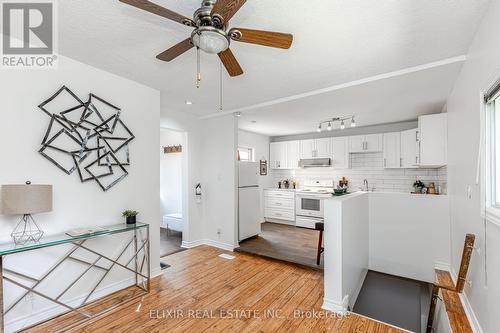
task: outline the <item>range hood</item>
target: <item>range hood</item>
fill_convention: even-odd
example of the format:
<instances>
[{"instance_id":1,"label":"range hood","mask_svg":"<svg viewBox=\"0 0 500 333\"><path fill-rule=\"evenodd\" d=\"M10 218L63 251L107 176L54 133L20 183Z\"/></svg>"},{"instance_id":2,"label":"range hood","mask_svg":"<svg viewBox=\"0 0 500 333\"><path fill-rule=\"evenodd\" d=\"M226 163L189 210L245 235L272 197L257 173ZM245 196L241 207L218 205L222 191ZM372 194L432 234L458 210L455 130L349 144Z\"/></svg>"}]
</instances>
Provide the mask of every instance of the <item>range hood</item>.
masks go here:
<instances>
[{"instance_id":1,"label":"range hood","mask_svg":"<svg viewBox=\"0 0 500 333\"><path fill-rule=\"evenodd\" d=\"M331 165L331 159L329 158L315 158L311 159L301 159L299 162L299 167L303 168L312 167L330 167Z\"/></svg>"}]
</instances>

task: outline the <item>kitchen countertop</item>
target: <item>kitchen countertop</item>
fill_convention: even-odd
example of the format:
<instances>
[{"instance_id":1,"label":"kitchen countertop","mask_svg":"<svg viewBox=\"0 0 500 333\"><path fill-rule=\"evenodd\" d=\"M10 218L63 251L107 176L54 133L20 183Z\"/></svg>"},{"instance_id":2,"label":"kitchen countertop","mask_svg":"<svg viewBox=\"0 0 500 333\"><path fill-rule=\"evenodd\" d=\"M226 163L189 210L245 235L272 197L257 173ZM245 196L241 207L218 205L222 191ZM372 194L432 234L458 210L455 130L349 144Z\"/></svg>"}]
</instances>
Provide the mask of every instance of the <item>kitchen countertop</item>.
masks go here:
<instances>
[{"instance_id":1,"label":"kitchen countertop","mask_svg":"<svg viewBox=\"0 0 500 333\"><path fill-rule=\"evenodd\" d=\"M288 189L280 188L282 189L278 188L266 188L263 190L276 191L292 191L294 192L298 190L299 189Z\"/></svg>"}]
</instances>

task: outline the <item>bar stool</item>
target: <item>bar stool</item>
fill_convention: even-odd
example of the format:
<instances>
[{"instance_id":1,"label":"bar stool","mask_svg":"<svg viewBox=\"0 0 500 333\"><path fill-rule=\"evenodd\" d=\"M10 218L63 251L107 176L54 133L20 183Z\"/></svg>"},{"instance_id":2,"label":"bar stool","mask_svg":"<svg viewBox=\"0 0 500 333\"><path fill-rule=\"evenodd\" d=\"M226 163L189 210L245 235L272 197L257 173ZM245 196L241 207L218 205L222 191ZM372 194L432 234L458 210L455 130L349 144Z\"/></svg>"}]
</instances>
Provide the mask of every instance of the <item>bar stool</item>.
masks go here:
<instances>
[{"instance_id":1,"label":"bar stool","mask_svg":"<svg viewBox=\"0 0 500 333\"><path fill-rule=\"evenodd\" d=\"M317 265L320 265L321 255L324 251L323 242L324 222L317 222L319 223L315 223L315 230L318 230L319 232L319 238L317 252Z\"/></svg>"}]
</instances>

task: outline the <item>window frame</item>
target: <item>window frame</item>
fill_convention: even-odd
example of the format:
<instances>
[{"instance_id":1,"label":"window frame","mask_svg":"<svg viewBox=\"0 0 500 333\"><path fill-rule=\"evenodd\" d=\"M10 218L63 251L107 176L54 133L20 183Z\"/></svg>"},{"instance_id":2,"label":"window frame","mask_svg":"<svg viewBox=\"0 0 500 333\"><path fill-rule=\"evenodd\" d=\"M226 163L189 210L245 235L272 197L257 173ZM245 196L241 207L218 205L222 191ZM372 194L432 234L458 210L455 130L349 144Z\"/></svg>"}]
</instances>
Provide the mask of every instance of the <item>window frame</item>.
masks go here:
<instances>
[{"instance_id":1,"label":"window frame","mask_svg":"<svg viewBox=\"0 0 500 333\"><path fill-rule=\"evenodd\" d=\"M485 117L484 118L484 144L483 151L485 152L483 162L485 166L484 170L483 185L485 190L484 211L485 219L500 226L500 137L500 89L487 101L484 102Z\"/></svg>"},{"instance_id":2,"label":"window frame","mask_svg":"<svg viewBox=\"0 0 500 333\"><path fill-rule=\"evenodd\" d=\"M238 154L240 158L239 161L242 162L254 162L255 160L255 148L253 147L241 145L239 146L238 147ZM244 150L248 151L249 155L249 159L247 160L243 160L242 161L240 152L242 150Z\"/></svg>"}]
</instances>

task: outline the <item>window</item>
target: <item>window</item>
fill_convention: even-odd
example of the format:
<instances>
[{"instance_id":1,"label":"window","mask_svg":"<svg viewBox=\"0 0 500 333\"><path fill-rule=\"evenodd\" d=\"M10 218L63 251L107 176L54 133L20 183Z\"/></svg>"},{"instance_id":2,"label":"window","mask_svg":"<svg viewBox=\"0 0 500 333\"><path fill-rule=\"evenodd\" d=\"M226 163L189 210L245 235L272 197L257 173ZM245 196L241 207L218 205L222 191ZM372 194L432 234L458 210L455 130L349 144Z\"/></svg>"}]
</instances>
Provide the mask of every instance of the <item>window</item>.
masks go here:
<instances>
[{"instance_id":1,"label":"window","mask_svg":"<svg viewBox=\"0 0 500 333\"><path fill-rule=\"evenodd\" d=\"M253 162L254 160L254 149L249 147L240 147L239 146L238 151L239 160L245 162Z\"/></svg>"},{"instance_id":2,"label":"window","mask_svg":"<svg viewBox=\"0 0 500 333\"><path fill-rule=\"evenodd\" d=\"M486 166L484 184L486 191L486 205L487 215L494 216L498 219L500 216L500 82L485 95L486 108L485 121L485 156L484 161Z\"/></svg>"}]
</instances>

